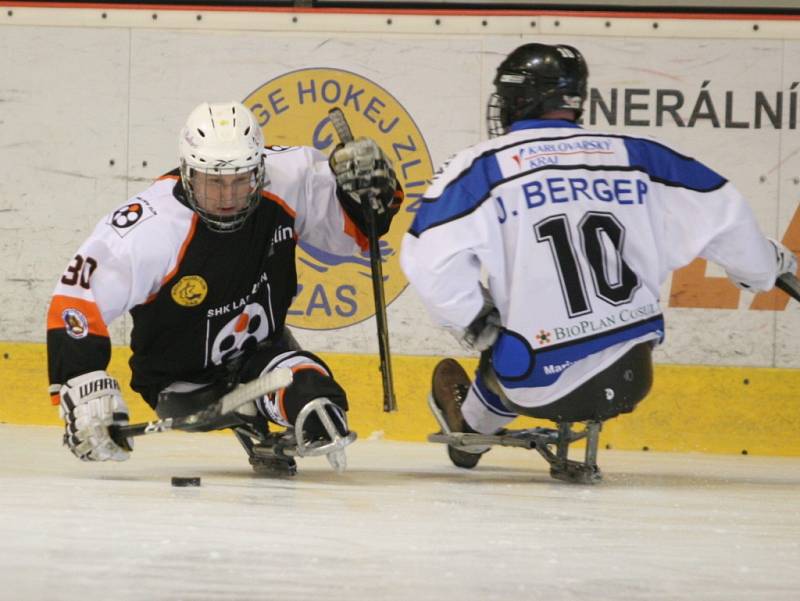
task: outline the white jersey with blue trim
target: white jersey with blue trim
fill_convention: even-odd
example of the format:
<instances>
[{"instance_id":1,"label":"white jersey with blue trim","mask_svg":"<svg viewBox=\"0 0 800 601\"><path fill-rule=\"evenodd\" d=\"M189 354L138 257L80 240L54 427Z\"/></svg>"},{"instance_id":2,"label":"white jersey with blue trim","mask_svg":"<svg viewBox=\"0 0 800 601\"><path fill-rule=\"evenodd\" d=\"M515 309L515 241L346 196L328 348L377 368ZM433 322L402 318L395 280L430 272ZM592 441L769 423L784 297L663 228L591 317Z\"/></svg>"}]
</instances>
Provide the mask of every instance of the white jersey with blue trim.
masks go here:
<instances>
[{"instance_id":1,"label":"white jersey with blue trim","mask_svg":"<svg viewBox=\"0 0 800 601\"><path fill-rule=\"evenodd\" d=\"M774 251L760 230L748 204L732 184L706 166L651 139L586 131L570 121L535 120L516 122L508 134L461 151L445 163L427 191L402 246L401 265L437 325L461 331L476 317L483 303L480 285L483 270L492 299L500 312L503 330L493 349L493 366L508 397L522 406L539 406L558 399L610 364L638 342L663 339L664 327L658 289L671 272L699 256L713 261L766 291L773 286L777 271Z\"/></svg>"}]
</instances>

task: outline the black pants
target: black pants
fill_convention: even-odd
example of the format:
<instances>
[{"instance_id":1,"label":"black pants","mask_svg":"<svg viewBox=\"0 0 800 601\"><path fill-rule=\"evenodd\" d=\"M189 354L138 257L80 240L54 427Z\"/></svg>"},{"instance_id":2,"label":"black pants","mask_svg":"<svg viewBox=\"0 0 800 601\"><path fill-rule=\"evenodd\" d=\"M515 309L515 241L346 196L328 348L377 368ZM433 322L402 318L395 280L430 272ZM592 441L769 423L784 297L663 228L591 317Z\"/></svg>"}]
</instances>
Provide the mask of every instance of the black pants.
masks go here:
<instances>
[{"instance_id":1,"label":"black pants","mask_svg":"<svg viewBox=\"0 0 800 601\"><path fill-rule=\"evenodd\" d=\"M524 407L511 402L496 384L496 377L490 362L481 357L481 368L484 379L493 391L498 393L502 401L509 410L522 415L561 422L573 422L593 420L602 421L615 417L623 413L630 413L649 392L653 381L652 353L653 343L649 341L634 346L614 363L563 397L547 405L536 407ZM492 370L487 374L486 369Z\"/></svg>"},{"instance_id":2,"label":"black pants","mask_svg":"<svg viewBox=\"0 0 800 601\"><path fill-rule=\"evenodd\" d=\"M267 420L285 426L294 425L301 410L313 399L324 397L340 408L342 413L331 412L335 424L341 425L341 434L347 434L347 427L343 415L349 408L346 393L331 375L331 371L321 358L300 348L288 328L278 339L261 345L255 351L231 360L222 366L222 370L213 381L185 392L179 392L174 385L169 386L158 394L156 411L160 418L185 416L199 411L213 403L240 383L246 383L259 377L264 369L279 355L284 355L283 360L289 361L299 358L307 365L311 364L317 368L294 369L294 381L286 388L280 403L281 408L277 409L273 399L262 398L257 406ZM303 430L310 439L323 437L326 431L318 417L310 415ZM213 425L207 429L219 429L225 421ZM263 420L256 420L256 424L264 424Z\"/></svg>"},{"instance_id":3,"label":"black pants","mask_svg":"<svg viewBox=\"0 0 800 601\"><path fill-rule=\"evenodd\" d=\"M263 345L250 354L239 357L216 369L211 382L189 392L178 392L170 389L158 391L155 408L159 418L180 417L200 411L220 398L241 382L247 382L256 378L275 356L291 350L301 350L288 328L284 328L282 335L276 340Z\"/></svg>"}]
</instances>

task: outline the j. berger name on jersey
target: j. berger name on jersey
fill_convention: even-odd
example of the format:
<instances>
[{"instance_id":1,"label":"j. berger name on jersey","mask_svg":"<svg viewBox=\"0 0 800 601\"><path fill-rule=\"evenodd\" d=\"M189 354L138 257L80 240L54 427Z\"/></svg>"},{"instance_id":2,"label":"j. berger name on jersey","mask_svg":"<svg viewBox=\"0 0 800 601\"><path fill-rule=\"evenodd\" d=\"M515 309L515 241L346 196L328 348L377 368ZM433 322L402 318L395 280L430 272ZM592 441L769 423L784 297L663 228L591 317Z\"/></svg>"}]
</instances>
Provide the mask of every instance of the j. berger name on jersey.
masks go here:
<instances>
[{"instance_id":1,"label":"j. berger name on jersey","mask_svg":"<svg viewBox=\"0 0 800 601\"><path fill-rule=\"evenodd\" d=\"M604 177L591 174L586 176L564 176L560 175L542 176L529 181L508 183L500 189L495 197L497 205L499 223L504 224L510 216L517 217L519 208L529 210L549 204L584 202L596 203L600 205L641 206L647 202L648 184L642 180L623 177ZM507 191L509 186L513 186L512 191Z\"/></svg>"},{"instance_id":2,"label":"j. berger name on jersey","mask_svg":"<svg viewBox=\"0 0 800 601\"><path fill-rule=\"evenodd\" d=\"M641 205L645 203L648 187L645 181L627 178L620 178L564 176L553 176L523 183L521 187L527 208L535 208L549 202L555 204L560 203L584 201L598 201L606 203L616 203L620 205Z\"/></svg>"}]
</instances>

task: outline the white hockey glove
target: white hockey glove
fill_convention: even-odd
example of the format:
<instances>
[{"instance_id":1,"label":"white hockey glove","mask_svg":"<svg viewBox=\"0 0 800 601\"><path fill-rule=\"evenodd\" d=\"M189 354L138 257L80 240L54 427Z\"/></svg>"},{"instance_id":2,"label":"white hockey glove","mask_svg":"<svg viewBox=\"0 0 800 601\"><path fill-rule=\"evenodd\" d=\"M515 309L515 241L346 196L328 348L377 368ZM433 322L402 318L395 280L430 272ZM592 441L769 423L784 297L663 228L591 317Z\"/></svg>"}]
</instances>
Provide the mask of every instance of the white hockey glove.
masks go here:
<instances>
[{"instance_id":1,"label":"white hockey glove","mask_svg":"<svg viewBox=\"0 0 800 601\"><path fill-rule=\"evenodd\" d=\"M465 330L453 333L466 350L482 352L492 346L499 336L502 326L499 313L486 289L481 287L484 299L484 303L478 314Z\"/></svg>"},{"instance_id":2,"label":"white hockey glove","mask_svg":"<svg viewBox=\"0 0 800 601\"><path fill-rule=\"evenodd\" d=\"M98 370L69 379L60 389L60 413L65 422L64 443L75 456L85 461L123 461L129 459L129 452L119 446L111 439L108 428L111 425L125 425L129 423L129 415L127 406L121 396L118 381L103 370ZM128 437L127 444L133 449L133 439Z\"/></svg>"},{"instance_id":3,"label":"white hockey glove","mask_svg":"<svg viewBox=\"0 0 800 601\"><path fill-rule=\"evenodd\" d=\"M329 163L339 188L359 202L370 199L374 210L381 213L392 203L396 185L396 176L390 159L372 139L363 137L338 146L330 156Z\"/></svg>"},{"instance_id":4,"label":"white hockey glove","mask_svg":"<svg viewBox=\"0 0 800 601\"><path fill-rule=\"evenodd\" d=\"M795 254L781 243L771 238L768 240L775 252L776 267L776 278L786 273L796 273L798 265ZM729 278L738 288L750 291L754 289L760 290L763 288L758 283L749 281L745 278L729 271L727 273Z\"/></svg>"}]
</instances>

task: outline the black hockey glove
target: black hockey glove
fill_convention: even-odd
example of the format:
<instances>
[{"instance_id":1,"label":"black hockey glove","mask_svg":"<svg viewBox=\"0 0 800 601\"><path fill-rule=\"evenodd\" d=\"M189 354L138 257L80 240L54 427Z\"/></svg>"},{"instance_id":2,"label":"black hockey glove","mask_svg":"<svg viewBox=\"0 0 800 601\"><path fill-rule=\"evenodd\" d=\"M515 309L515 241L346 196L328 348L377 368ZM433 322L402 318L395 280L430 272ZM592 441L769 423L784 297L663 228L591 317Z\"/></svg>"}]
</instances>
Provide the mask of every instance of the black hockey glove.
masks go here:
<instances>
[{"instance_id":1,"label":"black hockey glove","mask_svg":"<svg viewBox=\"0 0 800 601\"><path fill-rule=\"evenodd\" d=\"M367 233L364 210L373 210L378 236L384 235L388 231L392 218L398 211L403 198L402 189L397 181L391 160L371 138L360 138L336 147L329 159L330 167L336 178L337 186L337 195L345 211L363 233Z\"/></svg>"}]
</instances>

